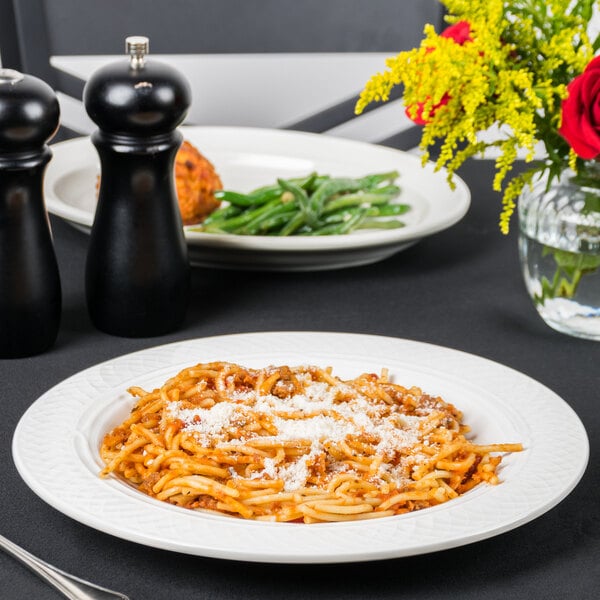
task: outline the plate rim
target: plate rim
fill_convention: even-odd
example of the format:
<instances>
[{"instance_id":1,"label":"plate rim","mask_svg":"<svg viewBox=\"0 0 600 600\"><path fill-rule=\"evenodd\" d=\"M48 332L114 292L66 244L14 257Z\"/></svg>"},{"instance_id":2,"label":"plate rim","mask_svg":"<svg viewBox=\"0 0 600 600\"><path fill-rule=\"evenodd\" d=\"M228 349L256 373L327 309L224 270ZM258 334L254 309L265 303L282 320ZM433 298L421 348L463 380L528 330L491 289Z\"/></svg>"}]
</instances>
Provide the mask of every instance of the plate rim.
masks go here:
<instances>
[{"instance_id":1,"label":"plate rim","mask_svg":"<svg viewBox=\"0 0 600 600\"><path fill-rule=\"evenodd\" d=\"M516 370L486 358L455 349L424 342L371 334L316 331L270 331L223 335L191 339L159 345L123 355L95 364L72 375L46 391L23 414L16 427L12 443L12 456L20 476L33 491L46 502L64 514L88 526L121 538L158 548L202 556L252 562L291 563L336 563L369 561L421 554L460 546L491 537L520 526L540 516L558 504L575 488L585 471L589 458L589 441L583 424L571 406L543 384ZM275 527L280 531L304 527L313 533L307 534L298 551L289 550L282 556L280 547L270 554L267 550L254 555L246 548L209 548L157 537L140 532L137 526L129 529L100 522L77 507L73 507L56 498L56 491L45 488L35 477L21 447L24 428L32 424L27 422L54 394L63 393L65 386L73 384L87 386L86 377L93 376L94 397L88 398L81 408L86 408L101 392L108 393L107 383L100 380L99 371L113 372L130 361L154 360L163 353L186 352L190 346L212 345L221 342L228 344L250 343L271 344L278 338L292 340L295 345L307 337L314 341L324 337L337 340L347 347L355 348L350 342L358 344L385 344L389 347L403 347L420 352L432 352L458 360L465 360L484 369L510 375L538 392L542 392L554 408L559 407L570 426L578 431L577 444L581 453L577 458L578 469L570 472L569 481L544 502L538 502L535 507L519 514L518 518L495 522L483 529L470 529L468 535L450 537L442 542L434 539L416 545L391 549L384 544L378 548L342 551L332 555L330 551L317 551L313 548L317 530L336 528L336 532L351 539L363 533L365 527L379 528L388 524L392 529L411 530L409 522L420 519L424 522L440 520L434 511L455 518L461 518L460 504L464 496L448 508L449 503L398 517L352 523L308 525L260 523L218 516L219 527L246 534L261 535ZM173 514L171 506L160 504L151 507L150 513L163 512L170 521ZM194 513L194 524L202 523L198 529L210 530L210 523L214 520ZM481 504L480 498L491 497L488 491L467 499L471 507ZM189 521L187 509L175 509L183 513L177 515L177 520ZM141 494L135 493L133 505L138 506L142 503ZM77 432L69 432L72 447L76 446ZM124 497L107 492L105 501ZM527 423L539 428L541 419Z\"/></svg>"}]
</instances>

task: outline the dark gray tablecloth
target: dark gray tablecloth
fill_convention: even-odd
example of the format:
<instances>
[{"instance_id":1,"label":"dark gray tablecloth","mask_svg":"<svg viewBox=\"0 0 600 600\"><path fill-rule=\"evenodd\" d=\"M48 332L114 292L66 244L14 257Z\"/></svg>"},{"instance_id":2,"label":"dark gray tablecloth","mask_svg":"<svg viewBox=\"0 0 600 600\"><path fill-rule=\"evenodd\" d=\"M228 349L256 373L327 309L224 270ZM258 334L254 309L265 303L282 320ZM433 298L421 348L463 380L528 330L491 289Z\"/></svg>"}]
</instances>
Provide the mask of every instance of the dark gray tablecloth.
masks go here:
<instances>
[{"instance_id":1,"label":"dark gray tablecloth","mask_svg":"<svg viewBox=\"0 0 600 600\"><path fill-rule=\"evenodd\" d=\"M87 316L83 282L87 236L53 217L52 221L64 292L63 322L55 349L31 359L0 361L1 396L0 443L0 532L35 554L65 570L129 594L133 599L156 600L181 598L265 600L398 598L425 599L593 599L600 593L600 398L598 392L599 344L556 334L539 319L525 291L518 262L516 230L507 238L498 232L499 197L490 191L494 164L477 160L461 171L472 192L472 208L461 223L375 265L335 271L311 273L257 273L194 269L192 305L182 331L155 339L120 339L94 331ZM48 388L84 368L125 353L176 340L239 332L273 330L317 330L379 334L430 342L483 356L524 372L554 390L575 409L587 429L591 444L591 462L579 486L557 507L532 522L503 535L463 547L422 556L355 565L299 566L249 564L194 557L150 548L97 532L67 517L45 504L22 482L12 462L10 447L14 427L27 407ZM0 597L12 600L49 599L60 597L12 559L0 553Z\"/></svg>"}]
</instances>

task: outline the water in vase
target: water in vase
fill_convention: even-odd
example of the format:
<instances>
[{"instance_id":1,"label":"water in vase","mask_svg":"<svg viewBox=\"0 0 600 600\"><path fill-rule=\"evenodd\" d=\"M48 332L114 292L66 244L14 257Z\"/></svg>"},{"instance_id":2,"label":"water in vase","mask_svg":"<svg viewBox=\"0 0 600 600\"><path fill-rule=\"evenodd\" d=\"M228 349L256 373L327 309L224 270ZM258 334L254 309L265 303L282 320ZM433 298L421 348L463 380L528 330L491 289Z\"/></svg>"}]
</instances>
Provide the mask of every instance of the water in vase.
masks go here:
<instances>
[{"instance_id":1,"label":"water in vase","mask_svg":"<svg viewBox=\"0 0 600 600\"><path fill-rule=\"evenodd\" d=\"M591 339L600 340L600 244L588 244L582 253L581 240L575 239L571 241L563 236L560 240L560 249L553 233L541 231L528 232L521 226L519 245L521 261L525 283L539 313L546 323L556 330L576 336Z\"/></svg>"}]
</instances>

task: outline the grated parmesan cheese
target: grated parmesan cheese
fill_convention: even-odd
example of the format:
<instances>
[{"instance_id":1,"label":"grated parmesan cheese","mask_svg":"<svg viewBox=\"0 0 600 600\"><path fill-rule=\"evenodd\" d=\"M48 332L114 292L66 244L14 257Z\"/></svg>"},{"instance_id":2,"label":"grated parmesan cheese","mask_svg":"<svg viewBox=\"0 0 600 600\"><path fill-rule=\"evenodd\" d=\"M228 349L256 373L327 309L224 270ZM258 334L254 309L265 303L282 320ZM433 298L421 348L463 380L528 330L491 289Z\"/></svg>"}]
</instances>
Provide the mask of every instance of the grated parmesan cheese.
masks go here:
<instances>
[{"instance_id":1,"label":"grated parmesan cheese","mask_svg":"<svg viewBox=\"0 0 600 600\"><path fill-rule=\"evenodd\" d=\"M323 450L324 443L341 443L349 438L364 435L376 440L376 453L387 459L418 443L420 439L420 425L434 408L423 410L421 416L406 416L396 404L382 406L374 403L365 395L358 393L356 389L341 383L334 386L324 382L312 382L308 377L301 382L306 386L302 393L283 398L271 394L260 395L254 391L233 392L210 408L182 408L179 401L170 402L167 407L168 418L183 421L183 431L193 433L197 440L205 447L217 448L222 445L243 444L248 439L231 437L231 430L240 427L252 419L252 413L267 414L277 431L275 435L261 436L262 439L278 442L309 441L312 450L286 466L278 467L273 458L265 458L262 469L254 472L252 478L283 479L285 491L294 491L306 486L310 465ZM380 467L379 474L386 473L399 480L404 477L405 469L401 464L391 468L383 462Z\"/></svg>"}]
</instances>

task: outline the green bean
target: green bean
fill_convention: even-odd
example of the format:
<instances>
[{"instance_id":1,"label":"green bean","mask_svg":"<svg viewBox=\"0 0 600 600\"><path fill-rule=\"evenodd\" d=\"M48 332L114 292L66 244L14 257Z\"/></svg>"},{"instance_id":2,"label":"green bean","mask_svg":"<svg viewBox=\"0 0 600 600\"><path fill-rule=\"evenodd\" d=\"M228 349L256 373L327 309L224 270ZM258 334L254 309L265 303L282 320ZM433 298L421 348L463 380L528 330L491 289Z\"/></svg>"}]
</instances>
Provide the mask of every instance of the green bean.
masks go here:
<instances>
[{"instance_id":1,"label":"green bean","mask_svg":"<svg viewBox=\"0 0 600 600\"><path fill-rule=\"evenodd\" d=\"M246 206L250 206L252 203L252 199L250 195L248 195L236 192L223 190L215 191L215 197L217 200L226 201L234 205L242 207Z\"/></svg>"},{"instance_id":2,"label":"green bean","mask_svg":"<svg viewBox=\"0 0 600 600\"><path fill-rule=\"evenodd\" d=\"M277 234L281 236L286 236L294 234L305 222L305 215L301 212L297 212L285 225Z\"/></svg>"},{"instance_id":3,"label":"green bean","mask_svg":"<svg viewBox=\"0 0 600 600\"><path fill-rule=\"evenodd\" d=\"M319 175L315 174L311 181L302 186L308 193L314 193L318 187L326 181L332 178L328 175Z\"/></svg>"},{"instance_id":4,"label":"green bean","mask_svg":"<svg viewBox=\"0 0 600 600\"><path fill-rule=\"evenodd\" d=\"M400 187L396 185L386 185L388 186L383 186L371 188L367 189L366 192L377 194L382 194L391 195L395 197L399 195L401 191Z\"/></svg>"},{"instance_id":5,"label":"green bean","mask_svg":"<svg viewBox=\"0 0 600 600\"><path fill-rule=\"evenodd\" d=\"M214 221L225 219L236 216L241 212L241 208L237 206L231 205L227 205L219 208L214 211L203 221L202 226L206 225ZM197 228L191 228L194 230Z\"/></svg>"},{"instance_id":6,"label":"green bean","mask_svg":"<svg viewBox=\"0 0 600 600\"><path fill-rule=\"evenodd\" d=\"M258 216L267 212L274 206L276 206L281 202L278 198L268 203L248 211L243 212L234 217L227 219L215 221L202 228L203 231L210 232L231 232L235 229L244 225L251 221Z\"/></svg>"},{"instance_id":7,"label":"green bean","mask_svg":"<svg viewBox=\"0 0 600 600\"><path fill-rule=\"evenodd\" d=\"M241 227L232 231L234 233L248 235L253 235L272 228L272 222L275 217L285 216L284 222L278 217L275 222L282 222L282 224L289 220L290 215L297 211L297 203L293 201L288 203L273 205L271 209L260 214L250 221Z\"/></svg>"},{"instance_id":8,"label":"green bean","mask_svg":"<svg viewBox=\"0 0 600 600\"><path fill-rule=\"evenodd\" d=\"M355 215L354 215L349 219L343 223L338 232L338 234L343 234L347 233L360 226L361 222L363 222L366 216L364 211L360 211Z\"/></svg>"},{"instance_id":9,"label":"green bean","mask_svg":"<svg viewBox=\"0 0 600 600\"><path fill-rule=\"evenodd\" d=\"M321 223L325 225L328 224L339 223L350 218L356 211L355 209L344 209L322 216Z\"/></svg>"},{"instance_id":10,"label":"green bean","mask_svg":"<svg viewBox=\"0 0 600 600\"><path fill-rule=\"evenodd\" d=\"M324 214L334 212L342 208L365 205L382 204L388 204L396 195L362 192L342 195L330 201L323 207L322 212Z\"/></svg>"},{"instance_id":11,"label":"green bean","mask_svg":"<svg viewBox=\"0 0 600 600\"><path fill-rule=\"evenodd\" d=\"M282 193L280 187L273 187L270 189L266 189L259 193L242 194L234 191L222 190L215 192L215 198L225 201L237 206L246 207L261 205L279 197Z\"/></svg>"},{"instance_id":12,"label":"green bean","mask_svg":"<svg viewBox=\"0 0 600 600\"><path fill-rule=\"evenodd\" d=\"M367 215L371 217L394 216L404 214L411 208L405 204L381 204L383 205L371 206L367 211Z\"/></svg>"},{"instance_id":13,"label":"green bean","mask_svg":"<svg viewBox=\"0 0 600 600\"><path fill-rule=\"evenodd\" d=\"M403 204L385 204L381 205L374 205L363 208L367 217L384 217L401 215L406 213L408 209L408 206ZM335 211L328 212L324 212L320 219L321 223L326 224L342 222L355 213L357 208L351 205Z\"/></svg>"},{"instance_id":14,"label":"green bean","mask_svg":"<svg viewBox=\"0 0 600 600\"><path fill-rule=\"evenodd\" d=\"M395 181L399 176L399 172L395 170L390 172L375 174L368 175L358 180L363 183L365 189L370 189L386 181Z\"/></svg>"},{"instance_id":15,"label":"green bean","mask_svg":"<svg viewBox=\"0 0 600 600\"><path fill-rule=\"evenodd\" d=\"M360 190L364 187L364 183L359 180L346 178L341 178L337 179L330 179L323 182L315 191L311 197L309 210L312 215L318 216L321 212L326 201L336 195L343 192L354 192Z\"/></svg>"},{"instance_id":16,"label":"green bean","mask_svg":"<svg viewBox=\"0 0 600 600\"><path fill-rule=\"evenodd\" d=\"M305 191L310 192L313 190L315 185L320 178L317 173L313 173L307 177L303 179L292 179L288 181L295 183Z\"/></svg>"},{"instance_id":17,"label":"green bean","mask_svg":"<svg viewBox=\"0 0 600 600\"><path fill-rule=\"evenodd\" d=\"M309 199L307 192L298 184L290 180L278 179L278 183L283 190L290 193L301 209L305 209L308 205Z\"/></svg>"},{"instance_id":18,"label":"green bean","mask_svg":"<svg viewBox=\"0 0 600 600\"><path fill-rule=\"evenodd\" d=\"M346 219L339 223L333 223L314 230L307 235L334 235L345 234L357 228L365 218L365 211L361 209L358 209L350 214L349 218Z\"/></svg>"},{"instance_id":19,"label":"green bean","mask_svg":"<svg viewBox=\"0 0 600 600\"><path fill-rule=\"evenodd\" d=\"M309 196L305 190L291 181L280 179L277 181L283 189L292 194L300 209L300 211L305 223L310 227L315 227L318 223L318 214L313 213L311 208ZM300 219L298 216L298 222Z\"/></svg>"},{"instance_id":20,"label":"green bean","mask_svg":"<svg viewBox=\"0 0 600 600\"><path fill-rule=\"evenodd\" d=\"M274 215L260 223L257 233L260 234L266 234L273 235L278 234L278 231L289 222L290 217L290 213L282 213Z\"/></svg>"}]
</instances>

